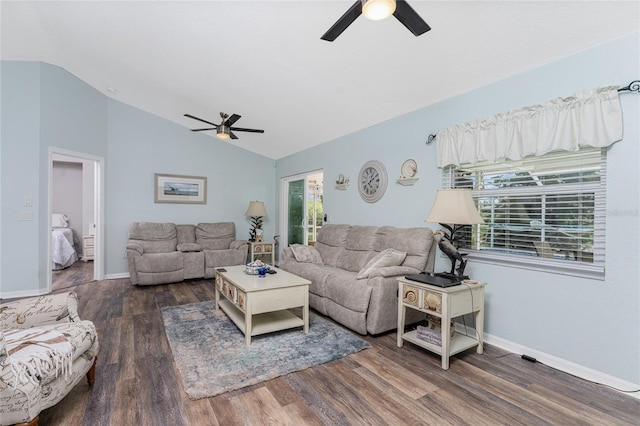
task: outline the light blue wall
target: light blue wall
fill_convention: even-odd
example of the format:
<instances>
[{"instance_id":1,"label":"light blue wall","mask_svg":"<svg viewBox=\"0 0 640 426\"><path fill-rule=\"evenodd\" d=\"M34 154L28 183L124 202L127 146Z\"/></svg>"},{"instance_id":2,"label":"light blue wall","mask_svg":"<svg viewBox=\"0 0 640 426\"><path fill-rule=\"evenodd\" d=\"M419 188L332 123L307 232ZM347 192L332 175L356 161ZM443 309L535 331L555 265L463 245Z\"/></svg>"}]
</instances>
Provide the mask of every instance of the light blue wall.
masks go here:
<instances>
[{"instance_id":1,"label":"light blue wall","mask_svg":"<svg viewBox=\"0 0 640 426\"><path fill-rule=\"evenodd\" d=\"M40 63L21 64L1 62L1 146L1 165L0 210L1 247L0 292L6 292L23 288L30 289L39 289L39 241L38 221L41 215L39 196L40 192L39 182L40 176L39 164L40 84ZM33 221L19 221L20 212L31 212ZM25 197L32 197L33 207L24 206Z\"/></svg>"},{"instance_id":2,"label":"light blue wall","mask_svg":"<svg viewBox=\"0 0 640 426\"><path fill-rule=\"evenodd\" d=\"M564 96L568 96L580 90L607 85L623 85L640 78L640 33L630 36L425 108L279 160L277 171L277 185L280 178L310 170L323 169L325 178L324 194L325 212L332 217L332 222L369 225L438 226L423 222L430 210L436 190L441 187L441 172L435 165L435 146L424 145L428 135L448 126ZM488 282L487 288L485 333L633 383L640 383L640 278L639 259L640 215L639 134L640 94L622 94L621 99L624 117L624 138L608 151L606 281L599 281L471 262L466 269L473 278ZM384 162L391 180L383 199L375 204L367 204L360 199L355 182L363 162L376 159ZM395 183L402 162L409 158L417 159L419 181L413 186L405 187ZM332 182L339 173L350 177L352 184L346 191L338 191ZM448 269L448 259L438 257L437 270Z\"/></svg>"},{"instance_id":3,"label":"light blue wall","mask_svg":"<svg viewBox=\"0 0 640 426\"><path fill-rule=\"evenodd\" d=\"M244 150L230 143L199 133L194 133L183 127L119 102L111 100L109 104L109 150L106 180L108 184L106 210L109 225L106 252L109 273L128 272L124 254L129 223L135 221L152 221L194 224L201 222L233 221L236 225L236 234L239 239L249 239L250 220L244 216L250 200L264 200L268 216L264 223L265 236L274 236L275 222L269 219L275 217L275 208L273 179L275 175L273 160ZM154 173L176 174L207 177L208 192L206 205L169 204L154 204Z\"/></svg>"},{"instance_id":4,"label":"light blue wall","mask_svg":"<svg viewBox=\"0 0 640 426\"><path fill-rule=\"evenodd\" d=\"M47 276L51 273L47 250L47 240L50 230L47 216L49 175L49 147L54 147L104 158L107 156L107 98L95 89L59 67L42 63L41 68L40 83L40 142L39 165L39 206L40 216L38 232L40 239L38 247L40 277L39 275L40 290L46 290Z\"/></svg>"},{"instance_id":5,"label":"light blue wall","mask_svg":"<svg viewBox=\"0 0 640 426\"><path fill-rule=\"evenodd\" d=\"M3 61L1 78L2 88L2 188L1 197L3 213L0 224L2 231L2 247L0 289L1 294L24 295L45 292L51 267L47 255L47 244L50 231L48 227L48 187L49 147L56 147L99 156L106 156L106 98L97 91L60 68L43 63ZM29 221L18 221L19 212L31 212L33 219ZM33 204L30 208L24 205L27 197L32 198Z\"/></svg>"},{"instance_id":6,"label":"light blue wall","mask_svg":"<svg viewBox=\"0 0 640 426\"><path fill-rule=\"evenodd\" d=\"M238 238L249 238L250 220L244 216L250 200L264 200L268 215L263 226L267 237L275 234L274 164L272 160L202 134L193 133L181 126L110 99L59 67L41 63L1 61L2 103L1 128L0 213L1 256L0 261L0 296L6 298L45 292L50 268L47 254L48 228L48 162L49 146L103 158L105 162L105 200L104 235L106 255L104 270L106 275L123 274L129 272L123 256L129 222L138 220L186 223L232 221L236 223ZM153 199L154 172L208 177L208 204L202 205L154 204ZM18 221L19 212L32 211L33 221ZM25 197L33 198L33 207L24 206Z\"/></svg>"}]
</instances>

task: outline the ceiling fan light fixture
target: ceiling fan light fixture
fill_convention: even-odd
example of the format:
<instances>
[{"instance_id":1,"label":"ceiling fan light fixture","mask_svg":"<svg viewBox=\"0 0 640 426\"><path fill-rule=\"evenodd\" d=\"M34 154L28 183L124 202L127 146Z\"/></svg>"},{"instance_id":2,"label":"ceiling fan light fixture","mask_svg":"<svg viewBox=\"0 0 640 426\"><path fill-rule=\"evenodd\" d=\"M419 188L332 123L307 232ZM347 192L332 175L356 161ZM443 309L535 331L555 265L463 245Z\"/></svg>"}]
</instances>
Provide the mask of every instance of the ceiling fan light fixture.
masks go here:
<instances>
[{"instance_id":1,"label":"ceiling fan light fixture","mask_svg":"<svg viewBox=\"0 0 640 426\"><path fill-rule=\"evenodd\" d=\"M365 17L371 20L381 20L386 18L390 16L394 13L396 8L396 4L395 0L362 0L362 12Z\"/></svg>"},{"instance_id":2,"label":"ceiling fan light fixture","mask_svg":"<svg viewBox=\"0 0 640 426\"><path fill-rule=\"evenodd\" d=\"M218 138L224 139L228 139L230 138L229 131L229 127L223 124L222 124L217 127L216 132Z\"/></svg>"}]
</instances>

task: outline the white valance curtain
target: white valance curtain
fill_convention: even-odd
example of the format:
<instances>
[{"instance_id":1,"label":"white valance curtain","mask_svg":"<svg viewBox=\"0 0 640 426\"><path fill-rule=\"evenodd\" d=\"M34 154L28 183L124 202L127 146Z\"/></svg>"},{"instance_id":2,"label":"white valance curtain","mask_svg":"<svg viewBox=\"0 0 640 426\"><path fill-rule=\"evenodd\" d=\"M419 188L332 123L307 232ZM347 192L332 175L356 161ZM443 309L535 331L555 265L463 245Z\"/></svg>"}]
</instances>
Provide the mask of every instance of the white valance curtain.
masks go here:
<instances>
[{"instance_id":1,"label":"white valance curtain","mask_svg":"<svg viewBox=\"0 0 640 426\"><path fill-rule=\"evenodd\" d=\"M540 156L552 151L562 150L569 151L577 151L581 145L597 147L605 147L622 139L622 115L617 86L609 86L580 92L568 98L558 98L541 105L532 106L453 126L443 130L437 134L437 166L441 168L449 165L472 164L482 161L496 162L505 159L518 160L531 155Z\"/></svg>"}]
</instances>

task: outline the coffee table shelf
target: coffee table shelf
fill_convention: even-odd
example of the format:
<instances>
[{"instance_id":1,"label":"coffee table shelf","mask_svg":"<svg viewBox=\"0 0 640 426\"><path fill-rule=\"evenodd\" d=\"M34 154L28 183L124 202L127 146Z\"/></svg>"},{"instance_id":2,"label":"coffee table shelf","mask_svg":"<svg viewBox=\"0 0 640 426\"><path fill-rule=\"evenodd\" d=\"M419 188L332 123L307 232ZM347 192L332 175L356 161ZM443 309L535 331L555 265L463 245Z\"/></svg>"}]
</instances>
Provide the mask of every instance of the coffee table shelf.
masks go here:
<instances>
[{"instance_id":1,"label":"coffee table shelf","mask_svg":"<svg viewBox=\"0 0 640 426\"><path fill-rule=\"evenodd\" d=\"M286 310L276 311L253 315L252 320L252 329L250 335L254 336L282 330L292 328L305 326L303 319ZM245 313L236 307L233 303L226 299L221 299L219 302L220 307L236 325L242 332L246 334L245 321Z\"/></svg>"}]
</instances>

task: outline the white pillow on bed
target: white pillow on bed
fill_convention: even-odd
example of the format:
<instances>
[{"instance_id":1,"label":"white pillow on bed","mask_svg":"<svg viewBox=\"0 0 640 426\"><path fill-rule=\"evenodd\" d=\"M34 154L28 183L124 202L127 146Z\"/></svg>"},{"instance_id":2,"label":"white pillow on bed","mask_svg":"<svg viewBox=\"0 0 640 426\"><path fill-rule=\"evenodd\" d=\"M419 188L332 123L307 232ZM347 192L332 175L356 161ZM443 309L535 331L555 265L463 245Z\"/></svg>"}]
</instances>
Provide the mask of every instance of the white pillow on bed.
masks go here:
<instances>
[{"instance_id":1,"label":"white pillow on bed","mask_svg":"<svg viewBox=\"0 0 640 426\"><path fill-rule=\"evenodd\" d=\"M68 217L64 214L55 214L55 212L52 216L52 227L68 227Z\"/></svg>"}]
</instances>

